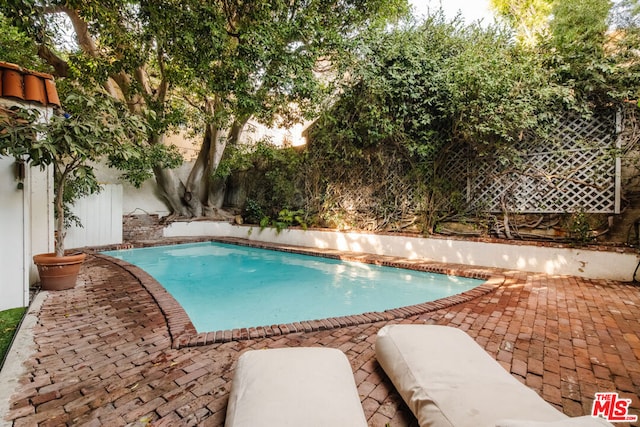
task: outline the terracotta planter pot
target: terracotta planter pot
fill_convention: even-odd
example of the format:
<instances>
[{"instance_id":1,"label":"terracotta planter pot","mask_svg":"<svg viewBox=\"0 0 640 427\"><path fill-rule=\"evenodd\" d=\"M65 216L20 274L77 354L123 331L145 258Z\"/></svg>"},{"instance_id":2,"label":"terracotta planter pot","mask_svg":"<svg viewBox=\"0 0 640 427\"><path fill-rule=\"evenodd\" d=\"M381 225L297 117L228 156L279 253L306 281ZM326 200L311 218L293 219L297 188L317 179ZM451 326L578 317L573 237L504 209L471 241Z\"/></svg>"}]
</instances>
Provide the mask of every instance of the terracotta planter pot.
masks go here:
<instances>
[{"instance_id":1,"label":"terracotta planter pot","mask_svg":"<svg viewBox=\"0 0 640 427\"><path fill-rule=\"evenodd\" d=\"M41 286L43 290L64 290L73 288L76 284L78 273L87 254L82 253L60 257L56 257L54 252L47 254L40 254L33 257L34 262L37 266L40 279Z\"/></svg>"}]
</instances>

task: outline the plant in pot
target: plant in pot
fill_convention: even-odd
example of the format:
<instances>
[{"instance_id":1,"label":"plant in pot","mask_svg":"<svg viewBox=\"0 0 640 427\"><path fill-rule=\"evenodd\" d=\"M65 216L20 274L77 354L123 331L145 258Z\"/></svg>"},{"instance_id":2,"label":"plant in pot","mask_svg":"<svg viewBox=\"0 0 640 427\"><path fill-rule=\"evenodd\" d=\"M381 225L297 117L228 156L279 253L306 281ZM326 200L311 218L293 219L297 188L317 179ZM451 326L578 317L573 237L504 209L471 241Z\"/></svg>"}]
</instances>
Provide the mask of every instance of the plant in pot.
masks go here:
<instances>
[{"instance_id":1,"label":"plant in pot","mask_svg":"<svg viewBox=\"0 0 640 427\"><path fill-rule=\"evenodd\" d=\"M44 169L49 166L53 167L54 187L55 253L35 255L34 262L38 268L42 288L48 290L60 290L74 287L80 267L86 255L82 253L66 253L64 243L67 227L73 223L80 225L78 219L71 214L70 207L79 198L100 191L100 185L94 173L94 164L106 158L128 159L139 155L146 130L139 118L131 114L120 104L104 93L88 93L73 87L61 98L65 111L58 111L47 120L41 120L39 110L13 107L9 115L4 114L4 128L0 132L0 155L11 155L30 165Z\"/></svg>"}]
</instances>

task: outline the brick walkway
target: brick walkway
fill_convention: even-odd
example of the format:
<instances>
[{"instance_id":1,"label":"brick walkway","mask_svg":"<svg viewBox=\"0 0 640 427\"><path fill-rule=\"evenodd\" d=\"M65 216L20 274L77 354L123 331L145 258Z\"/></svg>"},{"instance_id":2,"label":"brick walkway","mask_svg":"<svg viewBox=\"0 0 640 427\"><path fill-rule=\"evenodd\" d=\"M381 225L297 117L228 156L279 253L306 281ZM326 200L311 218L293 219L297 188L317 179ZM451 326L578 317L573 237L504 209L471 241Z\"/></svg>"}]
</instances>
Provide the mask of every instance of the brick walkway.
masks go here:
<instances>
[{"instance_id":1,"label":"brick walkway","mask_svg":"<svg viewBox=\"0 0 640 427\"><path fill-rule=\"evenodd\" d=\"M633 399L631 414L640 414L640 288L617 282L502 271L506 279L496 290L467 302L401 320L382 321L339 328L174 349L166 320L152 297L131 273L100 258L90 257L83 268L79 286L72 290L48 294L39 314L39 321L34 331L37 351L25 362L28 370L11 402L11 409L7 417L17 426L89 425L174 426L184 425L221 426L224 422L228 394L236 360L243 350L292 346L330 346L343 350L350 360L369 426L416 426L416 421L378 365L374 356L375 333L387 322L432 323L455 326L466 331L510 372L570 416L589 415L594 394L598 391L616 391L624 397Z\"/></svg>"}]
</instances>

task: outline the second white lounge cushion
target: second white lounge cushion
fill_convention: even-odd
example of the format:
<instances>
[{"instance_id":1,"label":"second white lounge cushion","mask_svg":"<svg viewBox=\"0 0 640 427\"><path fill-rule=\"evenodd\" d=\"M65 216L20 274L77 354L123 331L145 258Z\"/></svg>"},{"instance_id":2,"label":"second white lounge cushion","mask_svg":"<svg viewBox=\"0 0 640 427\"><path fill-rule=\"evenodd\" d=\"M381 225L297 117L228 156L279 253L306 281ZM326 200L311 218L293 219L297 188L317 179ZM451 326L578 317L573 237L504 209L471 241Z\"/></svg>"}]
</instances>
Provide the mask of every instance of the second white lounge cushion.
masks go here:
<instances>
[{"instance_id":1,"label":"second white lounge cushion","mask_svg":"<svg viewBox=\"0 0 640 427\"><path fill-rule=\"evenodd\" d=\"M494 427L499 419L523 419L543 421L556 421L568 418L512 376L463 331L451 327L431 325L387 325L379 331L376 343L376 357L402 397L417 418L420 426L455 427Z\"/></svg>"},{"instance_id":2,"label":"second white lounge cushion","mask_svg":"<svg viewBox=\"0 0 640 427\"><path fill-rule=\"evenodd\" d=\"M295 426L322 426L367 427L366 421L349 362L341 350L330 348L303 347L248 351L240 356L232 382L225 423L226 427Z\"/></svg>"}]
</instances>

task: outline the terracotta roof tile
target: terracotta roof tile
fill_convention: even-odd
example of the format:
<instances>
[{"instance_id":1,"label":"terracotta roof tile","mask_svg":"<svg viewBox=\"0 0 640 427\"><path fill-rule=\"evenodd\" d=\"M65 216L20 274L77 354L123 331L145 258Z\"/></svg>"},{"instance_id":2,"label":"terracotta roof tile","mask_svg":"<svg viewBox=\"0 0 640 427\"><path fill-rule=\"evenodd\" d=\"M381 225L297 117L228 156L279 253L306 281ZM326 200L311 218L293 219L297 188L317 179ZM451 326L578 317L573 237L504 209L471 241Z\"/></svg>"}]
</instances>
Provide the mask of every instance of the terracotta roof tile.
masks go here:
<instances>
[{"instance_id":1,"label":"terracotta roof tile","mask_svg":"<svg viewBox=\"0 0 640 427\"><path fill-rule=\"evenodd\" d=\"M25 69L15 64L4 62L0 62L0 97L11 98L38 103L45 106L60 106L60 102L53 75L33 71Z\"/></svg>"}]
</instances>

